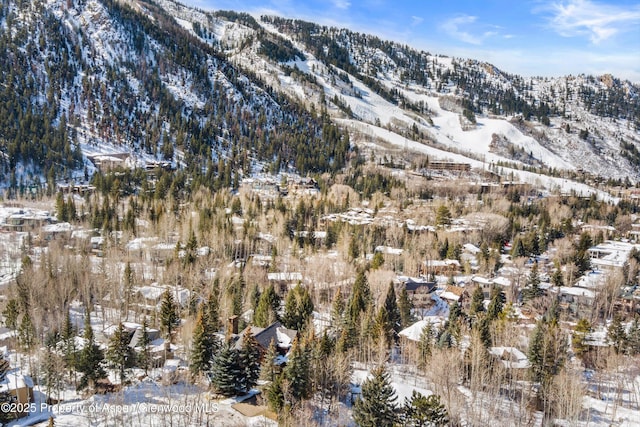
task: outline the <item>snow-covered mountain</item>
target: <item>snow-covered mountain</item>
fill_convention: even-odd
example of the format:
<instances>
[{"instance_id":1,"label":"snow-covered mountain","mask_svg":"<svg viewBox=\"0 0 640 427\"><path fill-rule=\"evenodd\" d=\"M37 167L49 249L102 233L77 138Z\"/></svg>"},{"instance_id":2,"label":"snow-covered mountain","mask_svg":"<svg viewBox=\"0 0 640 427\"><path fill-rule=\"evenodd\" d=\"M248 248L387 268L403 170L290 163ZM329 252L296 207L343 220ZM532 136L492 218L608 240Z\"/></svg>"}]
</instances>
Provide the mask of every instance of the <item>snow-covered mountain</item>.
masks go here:
<instances>
[{"instance_id":1,"label":"snow-covered mountain","mask_svg":"<svg viewBox=\"0 0 640 427\"><path fill-rule=\"evenodd\" d=\"M351 31L273 17L254 17L243 13L197 10L169 0L46 0L28 1L2 0L0 7L0 56L7 59L0 64L0 149L4 154L4 176L55 178L88 164L83 156L104 152L127 152L140 163L165 159L208 182L227 185L257 165L273 170L292 167L303 173L338 170L347 162L350 141L374 139L420 151L435 159L459 159L558 175L574 175L581 170L605 178L640 181L640 87L611 76L572 76L557 78L525 78L508 74L486 63L439 56Z\"/></svg>"}]
</instances>

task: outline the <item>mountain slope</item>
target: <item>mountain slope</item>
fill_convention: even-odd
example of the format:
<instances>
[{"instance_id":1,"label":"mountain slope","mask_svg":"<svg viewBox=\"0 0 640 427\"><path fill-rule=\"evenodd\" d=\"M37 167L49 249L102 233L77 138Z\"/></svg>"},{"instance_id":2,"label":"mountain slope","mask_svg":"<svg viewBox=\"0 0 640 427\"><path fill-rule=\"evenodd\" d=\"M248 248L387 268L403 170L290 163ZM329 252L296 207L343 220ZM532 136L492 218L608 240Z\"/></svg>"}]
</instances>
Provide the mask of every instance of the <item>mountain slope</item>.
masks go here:
<instances>
[{"instance_id":1,"label":"mountain slope","mask_svg":"<svg viewBox=\"0 0 640 427\"><path fill-rule=\"evenodd\" d=\"M553 175L578 177L583 170L606 178L640 180L640 90L637 85L610 77L524 78L508 74L486 63L438 56L366 35L305 22L220 11L205 12L170 1L60 0L32 1L1 0L0 7L0 54L9 60L0 63L0 151L4 152L2 168L14 188L18 181L46 180L50 187L54 180L92 167L85 156L103 152L128 152L138 164L166 159L193 179L215 188L231 185L256 167L274 171L293 167L302 173L340 170L346 163L351 139L333 123L337 121L357 139L378 138L396 144L398 137L431 149L431 157L443 159L455 155L496 168L519 168ZM391 136L370 130L385 127Z\"/></svg>"},{"instance_id":2,"label":"mountain slope","mask_svg":"<svg viewBox=\"0 0 640 427\"><path fill-rule=\"evenodd\" d=\"M265 25L297 42L300 48L309 52L327 66L326 71L307 61L297 63L297 67L323 79L328 100L335 96L355 118L397 129L399 133L407 135L407 129L416 128L424 134L424 142L441 144L454 150L497 161L514 160L534 166L544 164L550 168L581 169L606 177L639 179L637 147L640 142L640 87L608 76L599 77L583 76L550 79L536 78L526 79L504 73L489 64L436 56L393 43L381 41L375 37L303 22L264 17Z\"/></svg>"},{"instance_id":3,"label":"mountain slope","mask_svg":"<svg viewBox=\"0 0 640 427\"><path fill-rule=\"evenodd\" d=\"M81 166L80 150L87 155L97 152L129 152L144 160L166 160L189 167L192 174L225 176L220 185L230 184L231 172L247 173L254 162L261 161L276 169L294 166L301 171L336 170L343 166L349 145L348 139L322 117L312 115L282 94L275 92L249 72L235 67L211 45L187 31L170 15L153 3L139 2L122 3L109 0L65 1L52 0L45 2L3 2L0 11L0 53L5 60L0 67L4 89L1 101L0 148L5 154L4 171L11 172L20 166L37 177L39 170L46 176Z\"/></svg>"}]
</instances>

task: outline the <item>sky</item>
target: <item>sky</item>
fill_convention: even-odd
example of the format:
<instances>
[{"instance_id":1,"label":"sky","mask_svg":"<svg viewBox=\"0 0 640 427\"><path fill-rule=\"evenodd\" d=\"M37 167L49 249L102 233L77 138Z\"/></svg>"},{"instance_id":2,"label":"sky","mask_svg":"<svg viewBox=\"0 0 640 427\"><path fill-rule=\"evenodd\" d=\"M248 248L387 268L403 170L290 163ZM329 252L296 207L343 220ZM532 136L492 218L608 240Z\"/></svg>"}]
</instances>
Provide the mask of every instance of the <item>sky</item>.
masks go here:
<instances>
[{"instance_id":1,"label":"sky","mask_svg":"<svg viewBox=\"0 0 640 427\"><path fill-rule=\"evenodd\" d=\"M616 0L593 1L589 0L465 0L461 1L431 0L306 0L180 0L185 3L207 10L233 10L259 14L273 14L289 18L303 19L325 25L343 27L355 31L372 34L384 39L396 41L431 53L486 61L507 72L528 76L554 77L581 73L597 75L608 73L640 84L640 1Z\"/></svg>"}]
</instances>

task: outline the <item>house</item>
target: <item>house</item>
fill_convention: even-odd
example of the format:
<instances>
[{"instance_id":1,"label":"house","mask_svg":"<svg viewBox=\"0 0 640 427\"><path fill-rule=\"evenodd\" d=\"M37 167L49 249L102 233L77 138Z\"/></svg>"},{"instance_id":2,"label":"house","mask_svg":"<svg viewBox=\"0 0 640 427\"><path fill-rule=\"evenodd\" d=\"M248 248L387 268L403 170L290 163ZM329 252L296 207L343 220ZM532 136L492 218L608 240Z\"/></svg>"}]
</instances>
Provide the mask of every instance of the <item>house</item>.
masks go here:
<instances>
[{"instance_id":1,"label":"house","mask_svg":"<svg viewBox=\"0 0 640 427\"><path fill-rule=\"evenodd\" d=\"M48 241L54 240L58 238L66 239L70 238L73 230L73 228L70 223L66 222L59 223L47 224L41 228L41 232L44 239Z\"/></svg>"},{"instance_id":2,"label":"house","mask_svg":"<svg viewBox=\"0 0 640 427\"><path fill-rule=\"evenodd\" d=\"M139 306L148 313L158 312L161 307L163 295L168 288L173 295L174 301L182 307L186 307L189 303L191 298L191 293L188 289L178 286L172 286L160 285L157 283L152 283L151 285L141 286L134 289L136 296L138 296L140 301Z\"/></svg>"},{"instance_id":3,"label":"house","mask_svg":"<svg viewBox=\"0 0 640 427\"><path fill-rule=\"evenodd\" d=\"M424 319L418 321L406 328L399 332L400 338L406 340L411 341L416 343L420 341L422 333L425 327L431 325L435 331L444 323L445 319L440 317L433 316L429 316Z\"/></svg>"},{"instance_id":4,"label":"house","mask_svg":"<svg viewBox=\"0 0 640 427\"><path fill-rule=\"evenodd\" d=\"M240 349L243 345L243 338L246 331L249 330L259 345L262 354L266 353L272 341L274 342L280 354L286 354L291 347L293 341L297 335L297 331L285 328L280 322L275 322L265 328L261 328L253 325L247 327L244 331L239 334L236 342L235 343L235 348Z\"/></svg>"},{"instance_id":5,"label":"house","mask_svg":"<svg viewBox=\"0 0 640 427\"><path fill-rule=\"evenodd\" d=\"M461 266L459 260L446 259L444 260L428 260L424 262L423 267L423 274L430 275L455 275L461 270Z\"/></svg>"},{"instance_id":6,"label":"house","mask_svg":"<svg viewBox=\"0 0 640 427\"><path fill-rule=\"evenodd\" d=\"M447 285L443 292L440 295L440 297L450 303L457 302L461 305L466 298L466 291L464 288L452 285Z\"/></svg>"},{"instance_id":7,"label":"house","mask_svg":"<svg viewBox=\"0 0 640 427\"><path fill-rule=\"evenodd\" d=\"M610 270L622 268L628 260L632 250L640 250L640 245L636 245L626 242L608 240L588 249L591 265L597 268Z\"/></svg>"},{"instance_id":8,"label":"house","mask_svg":"<svg viewBox=\"0 0 640 427\"><path fill-rule=\"evenodd\" d=\"M8 393L12 398L13 402L18 404L16 409L24 409L21 411L14 414L19 418L29 415L29 403L35 403L33 387L35 386L31 377L14 372L8 372L2 382L0 382L0 393Z\"/></svg>"},{"instance_id":9,"label":"house","mask_svg":"<svg viewBox=\"0 0 640 427\"><path fill-rule=\"evenodd\" d=\"M2 230L7 231L13 231L24 232L36 230L47 224L53 223L54 219L48 211L44 211L16 208L5 208L5 211L9 214L4 219L2 226Z\"/></svg>"},{"instance_id":10,"label":"house","mask_svg":"<svg viewBox=\"0 0 640 427\"><path fill-rule=\"evenodd\" d=\"M428 316L421 320L418 321L399 332L401 355L402 363L416 363L419 359L419 343L421 340L423 332L427 326L431 326L434 333L443 325L446 320L445 318L437 316Z\"/></svg>"},{"instance_id":11,"label":"house","mask_svg":"<svg viewBox=\"0 0 640 427\"><path fill-rule=\"evenodd\" d=\"M525 371L531 366L527 356L520 350L514 347L490 347L489 352L490 354L500 361L505 368L512 371Z\"/></svg>"},{"instance_id":12,"label":"house","mask_svg":"<svg viewBox=\"0 0 640 427\"><path fill-rule=\"evenodd\" d=\"M278 294L282 296L292 287L296 285L303 280L303 275L299 272L275 272L273 273L268 273L268 279L270 283L273 283L275 289Z\"/></svg>"},{"instance_id":13,"label":"house","mask_svg":"<svg viewBox=\"0 0 640 427\"><path fill-rule=\"evenodd\" d=\"M436 282L425 281L418 279L408 278L405 280L401 280L401 287L404 286L412 303L415 308L425 308L432 305L431 294L436 290Z\"/></svg>"}]
</instances>

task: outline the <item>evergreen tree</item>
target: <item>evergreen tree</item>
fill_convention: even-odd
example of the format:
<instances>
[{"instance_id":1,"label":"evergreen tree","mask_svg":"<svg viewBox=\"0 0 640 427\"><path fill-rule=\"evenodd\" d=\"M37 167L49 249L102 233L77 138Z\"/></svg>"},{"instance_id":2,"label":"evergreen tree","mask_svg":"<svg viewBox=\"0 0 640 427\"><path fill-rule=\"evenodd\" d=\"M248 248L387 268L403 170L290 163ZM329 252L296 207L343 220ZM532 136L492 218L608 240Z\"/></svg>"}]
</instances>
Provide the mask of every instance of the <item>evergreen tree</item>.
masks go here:
<instances>
[{"instance_id":1,"label":"evergreen tree","mask_svg":"<svg viewBox=\"0 0 640 427\"><path fill-rule=\"evenodd\" d=\"M354 326L359 324L362 313L367 311L371 303L371 298L369 285L364 270L360 270L357 275L354 284L352 288L352 292L347 305L346 320L349 323Z\"/></svg>"},{"instance_id":2,"label":"evergreen tree","mask_svg":"<svg viewBox=\"0 0 640 427\"><path fill-rule=\"evenodd\" d=\"M76 331L71 320L70 311L67 310L61 336L63 343L64 360L70 375L77 365L78 354L76 346Z\"/></svg>"},{"instance_id":3,"label":"evergreen tree","mask_svg":"<svg viewBox=\"0 0 640 427\"><path fill-rule=\"evenodd\" d=\"M529 345L528 358L530 362L533 379L544 384L549 383L550 379L559 372L564 363L566 356L566 340L556 322L549 323L542 319L538 321L530 339Z\"/></svg>"},{"instance_id":4,"label":"evergreen tree","mask_svg":"<svg viewBox=\"0 0 640 427\"><path fill-rule=\"evenodd\" d=\"M43 382L46 387L46 393L49 397L53 395L53 390L61 391L63 381L64 369L61 369L64 361L63 357L56 350L60 337L57 331L47 334L45 342L45 349L43 357L40 358L42 373L43 371Z\"/></svg>"},{"instance_id":5,"label":"evergreen tree","mask_svg":"<svg viewBox=\"0 0 640 427\"><path fill-rule=\"evenodd\" d=\"M490 348L492 340L491 342L490 324L491 322L487 316L483 316L473 325L478 331L481 341L485 348Z\"/></svg>"},{"instance_id":6,"label":"evergreen tree","mask_svg":"<svg viewBox=\"0 0 640 427\"><path fill-rule=\"evenodd\" d=\"M133 270L129 261L125 265L124 274L123 272L124 292L125 297L124 300L125 304L124 309L124 313L129 313L129 308L131 297L133 292L134 280L134 275Z\"/></svg>"},{"instance_id":7,"label":"evergreen tree","mask_svg":"<svg viewBox=\"0 0 640 427\"><path fill-rule=\"evenodd\" d=\"M334 295L332 303L331 314L331 329L338 335L340 334L343 328L344 324L344 320L345 304L340 287L337 291Z\"/></svg>"},{"instance_id":8,"label":"evergreen tree","mask_svg":"<svg viewBox=\"0 0 640 427\"><path fill-rule=\"evenodd\" d=\"M197 257L198 242L193 229L190 229L190 233L185 249L185 255L183 259L183 262L188 265L188 264L192 264L196 261Z\"/></svg>"},{"instance_id":9,"label":"evergreen tree","mask_svg":"<svg viewBox=\"0 0 640 427\"><path fill-rule=\"evenodd\" d=\"M267 381L274 381L277 373L276 364L276 359L278 355L277 349L273 338L263 359L261 367L260 375L260 379Z\"/></svg>"},{"instance_id":10,"label":"evergreen tree","mask_svg":"<svg viewBox=\"0 0 640 427\"><path fill-rule=\"evenodd\" d=\"M512 258L525 257L526 255L526 250L524 245L520 237L519 236L515 238L512 248L511 253Z\"/></svg>"},{"instance_id":11,"label":"evergreen tree","mask_svg":"<svg viewBox=\"0 0 640 427\"><path fill-rule=\"evenodd\" d=\"M627 351L630 355L635 356L640 354L640 320L636 317L630 326L627 335Z\"/></svg>"},{"instance_id":12,"label":"evergreen tree","mask_svg":"<svg viewBox=\"0 0 640 427\"><path fill-rule=\"evenodd\" d=\"M448 413L444 405L440 403L440 396L433 394L427 397L413 389L411 398L405 398L402 417L402 425L408 427L419 427L442 426L447 425L449 421L448 417Z\"/></svg>"},{"instance_id":13,"label":"evergreen tree","mask_svg":"<svg viewBox=\"0 0 640 427\"><path fill-rule=\"evenodd\" d=\"M207 300L207 312L206 318L209 325L210 331L214 332L218 331L220 326L219 311L219 282L217 278L213 282L212 288Z\"/></svg>"},{"instance_id":14,"label":"evergreen tree","mask_svg":"<svg viewBox=\"0 0 640 427\"><path fill-rule=\"evenodd\" d=\"M459 332L460 328L460 324L465 320L465 315L459 302L455 301L449 308L449 314L447 324L447 328L452 334L457 336Z\"/></svg>"},{"instance_id":15,"label":"evergreen tree","mask_svg":"<svg viewBox=\"0 0 640 427\"><path fill-rule=\"evenodd\" d=\"M180 319L177 310L177 306L174 300L173 293L167 288L163 294L160 311L160 319L161 325L166 337L170 341L172 340L172 336L174 331L180 323Z\"/></svg>"},{"instance_id":16,"label":"evergreen tree","mask_svg":"<svg viewBox=\"0 0 640 427\"><path fill-rule=\"evenodd\" d=\"M149 333L149 326L147 317L145 316L142 323L141 330L141 335L139 340L137 344L138 352L136 358L138 366L139 367L144 370L146 376L151 366L152 359L151 356L151 341Z\"/></svg>"},{"instance_id":17,"label":"evergreen tree","mask_svg":"<svg viewBox=\"0 0 640 427\"><path fill-rule=\"evenodd\" d=\"M610 342L614 349L617 354L621 354L625 352L627 343L627 338L624 326L622 324L621 317L616 313L613 317L611 324L609 326L607 334L608 341Z\"/></svg>"},{"instance_id":18,"label":"evergreen tree","mask_svg":"<svg viewBox=\"0 0 640 427\"><path fill-rule=\"evenodd\" d=\"M472 294L469 312L471 316L476 316L480 313L485 311L484 302L484 294L481 286L476 286Z\"/></svg>"},{"instance_id":19,"label":"evergreen tree","mask_svg":"<svg viewBox=\"0 0 640 427\"><path fill-rule=\"evenodd\" d=\"M451 222L451 213L448 207L444 205L440 205L437 210L436 213L436 225L439 226L445 226L450 224Z\"/></svg>"},{"instance_id":20,"label":"evergreen tree","mask_svg":"<svg viewBox=\"0 0 640 427\"><path fill-rule=\"evenodd\" d=\"M288 292L284 308L283 323L285 327L300 331L304 330L309 319L314 309L314 306L307 288L299 284Z\"/></svg>"},{"instance_id":21,"label":"evergreen tree","mask_svg":"<svg viewBox=\"0 0 640 427\"><path fill-rule=\"evenodd\" d=\"M412 312L413 308L413 304L409 297L405 286L403 286L400 295L398 303L398 307L400 315L402 328L405 328L411 325L415 320Z\"/></svg>"},{"instance_id":22,"label":"evergreen tree","mask_svg":"<svg viewBox=\"0 0 640 427\"><path fill-rule=\"evenodd\" d=\"M537 394L537 398L541 403L543 412L546 418L550 416L553 405L553 379L560 371L564 364L566 357L566 339L563 332L560 329L555 319L549 321L544 318L538 321L529 342L528 358L530 362L530 368L532 379L540 384Z\"/></svg>"},{"instance_id":23,"label":"evergreen tree","mask_svg":"<svg viewBox=\"0 0 640 427\"><path fill-rule=\"evenodd\" d=\"M198 310L195 325L193 331L191 353L189 366L192 375L196 376L209 370L213 354L213 348L212 335L208 329L208 324L203 306L201 305Z\"/></svg>"},{"instance_id":24,"label":"evergreen tree","mask_svg":"<svg viewBox=\"0 0 640 427\"><path fill-rule=\"evenodd\" d=\"M397 303L395 289L392 281L389 285L386 296L384 306L386 310L388 318L388 326L387 330L389 330L393 333L392 337L396 342L398 338L398 334L402 329L402 323L401 314Z\"/></svg>"},{"instance_id":25,"label":"evergreen tree","mask_svg":"<svg viewBox=\"0 0 640 427\"><path fill-rule=\"evenodd\" d=\"M367 379L362 385L362 393L360 399L357 400L353 410L353 418L357 425L361 427L368 427L391 426L395 424L397 420L396 412L396 403L397 397L391 384L389 375L383 366L379 366L372 371L372 378Z\"/></svg>"},{"instance_id":26,"label":"evergreen tree","mask_svg":"<svg viewBox=\"0 0 640 427\"><path fill-rule=\"evenodd\" d=\"M78 361L78 370L82 375L78 388L80 390L87 387L94 388L96 381L108 377L103 367L104 359L103 352L95 342L93 330L89 322L90 314L88 312L85 321L84 339L85 343L83 348L80 353Z\"/></svg>"},{"instance_id":27,"label":"evergreen tree","mask_svg":"<svg viewBox=\"0 0 640 427\"><path fill-rule=\"evenodd\" d=\"M243 372L239 379L240 386L242 391L248 392L255 386L260 375L260 361L261 353L259 345L252 333L250 328L247 328L242 339L242 346L239 352L239 363Z\"/></svg>"},{"instance_id":28,"label":"evergreen tree","mask_svg":"<svg viewBox=\"0 0 640 427\"><path fill-rule=\"evenodd\" d=\"M36 341L37 337L35 328L31 320L29 313L25 313L22 317L18 331L18 339L23 350L28 353L31 353L34 349L36 345Z\"/></svg>"},{"instance_id":29,"label":"evergreen tree","mask_svg":"<svg viewBox=\"0 0 640 427\"><path fill-rule=\"evenodd\" d=\"M377 340L383 340L386 346L389 347L392 343L394 339L394 332L391 327L388 313L385 306L381 306L379 310L377 315L375 319L374 328L374 335Z\"/></svg>"},{"instance_id":30,"label":"evergreen tree","mask_svg":"<svg viewBox=\"0 0 640 427\"><path fill-rule=\"evenodd\" d=\"M306 348L296 336L293 342L289 357L289 361L283 373L288 384L288 391L291 397L295 401L299 401L303 399L307 399L311 394L310 367L310 358Z\"/></svg>"},{"instance_id":31,"label":"evergreen tree","mask_svg":"<svg viewBox=\"0 0 640 427\"><path fill-rule=\"evenodd\" d=\"M530 301L543 295L543 291L540 287L540 279L538 269L538 263L535 261L531 270L525 287L522 291L522 295L523 301Z\"/></svg>"},{"instance_id":32,"label":"evergreen tree","mask_svg":"<svg viewBox=\"0 0 640 427\"><path fill-rule=\"evenodd\" d=\"M384 256L382 252L377 251L374 255L371 264L371 268L372 270L376 270L380 268L384 265Z\"/></svg>"},{"instance_id":33,"label":"evergreen tree","mask_svg":"<svg viewBox=\"0 0 640 427\"><path fill-rule=\"evenodd\" d=\"M592 328L590 322L586 319L582 318L578 320L578 321L574 330L573 335L571 341L573 350L576 355L582 359L587 352L589 347L586 342L587 335L591 332Z\"/></svg>"},{"instance_id":34,"label":"evergreen tree","mask_svg":"<svg viewBox=\"0 0 640 427\"><path fill-rule=\"evenodd\" d=\"M504 293L500 287L494 285L492 289L491 295L491 299L487 309L487 318L491 320L495 320L499 317L503 310L506 301L506 297Z\"/></svg>"},{"instance_id":35,"label":"evergreen tree","mask_svg":"<svg viewBox=\"0 0 640 427\"><path fill-rule=\"evenodd\" d=\"M267 391L266 395L269 408L277 414L280 414L284 408L285 404L285 399L283 387L283 375L276 375L274 379L271 384L267 387Z\"/></svg>"},{"instance_id":36,"label":"evergreen tree","mask_svg":"<svg viewBox=\"0 0 640 427\"><path fill-rule=\"evenodd\" d=\"M238 351L232 347L230 343L226 343L214 358L211 370L211 377L212 383L218 392L225 396L231 396L236 395L239 391L239 380L243 374L243 369L239 363Z\"/></svg>"},{"instance_id":37,"label":"evergreen tree","mask_svg":"<svg viewBox=\"0 0 640 427\"><path fill-rule=\"evenodd\" d=\"M2 313L5 320L5 326L10 329L15 331L18 327L18 320L20 313L20 308L17 300L12 298L8 301L6 306Z\"/></svg>"},{"instance_id":38,"label":"evergreen tree","mask_svg":"<svg viewBox=\"0 0 640 427\"><path fill-rule=\"evenodd\" d=\"M422 369L426 368L428 362L431 357L432 353L433 340L434 336L433 323L427 323L421 332L420 337L418 344L418 367Z\"/></svg>"},{"instance_id":39,"label":"evergreen tree","mask_svg":"<svg viewBox=\"0 0 640 427\"><path fill-rule=\"evenodd\" d=\"M257 327L267 327L278 320L278 312L280 305L280 298L275 291L273 284L270 284L267 288L261 295L256 309L254 313L253 322Z\"/></svg>"},{"instance_id":40,"label":"evergreen tree","mask_svg":"<svg viewBox=\"0 0 640 427\"><path fill-rule=\"evenodd\" d=\"M438 348L451 348L453 345L453 339L452 335L449 331L449 330L445 328L445 329L442 330L438 336L438 340L437 344Z\"/></svg>"},{"instance_id":41,"label":"evergreen tree","mask_svg":"<svg viewBox=\"0 0 640 427\"><path fill-rule=\"evenodd\" d=\"M556 261L554 264L556 264L553 272L551 277L551 281L554 286L558 286L559 287L564 286L564 280L562 270L560 266L559 262Z\"/></svg>"},{"instance_id":42,"label":"evergreen tree","mask_svg":"<svg viewBox=\"0 0 640 427\"><path fill-rule=\"evenodd\" d=\"M121 383L124 383L126 376L126 370L132 363L133 355L129 346L130 337L121 321L116 330L110 339L106 355L106 358L112 368L118 371Z\"/></svg>"}]
</instances>

